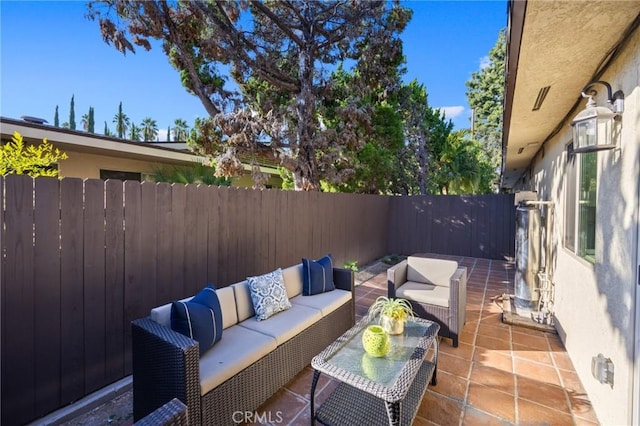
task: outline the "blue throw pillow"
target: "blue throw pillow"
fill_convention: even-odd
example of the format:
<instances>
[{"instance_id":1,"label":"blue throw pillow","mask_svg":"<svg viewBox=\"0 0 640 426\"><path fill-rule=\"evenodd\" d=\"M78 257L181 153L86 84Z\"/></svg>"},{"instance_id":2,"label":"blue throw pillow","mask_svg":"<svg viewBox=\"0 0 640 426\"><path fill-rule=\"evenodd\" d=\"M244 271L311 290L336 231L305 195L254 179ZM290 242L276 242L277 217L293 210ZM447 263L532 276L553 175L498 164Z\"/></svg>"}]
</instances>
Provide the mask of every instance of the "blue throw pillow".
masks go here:
<instances>
[{"instance_id":1,"label":"blue throw pillow","mask_svg":"<svg viewBox=\"0 0 640 426\"><path fill-rule=\"evenodd\" d=\"M333 264L331 255L329 254L316 261L302 258L303 270L303 295L306 296L318 294L334 290L335 286L333 280Z\"/></svg>"},{"instance_id":2,"label":"blue throw pillow","mask_svg":"<svg viewBox=\"0 0 640 426\"><path fill-rule=\"evenodd\" d=\"M187 336L199 342L199 350L201 355L222 338L222 315L220 303L214 287L210 284L188 301L184 302L178 301L172 303L171 312L171 328L175 331Z\"/></svg>"}]
</instances>

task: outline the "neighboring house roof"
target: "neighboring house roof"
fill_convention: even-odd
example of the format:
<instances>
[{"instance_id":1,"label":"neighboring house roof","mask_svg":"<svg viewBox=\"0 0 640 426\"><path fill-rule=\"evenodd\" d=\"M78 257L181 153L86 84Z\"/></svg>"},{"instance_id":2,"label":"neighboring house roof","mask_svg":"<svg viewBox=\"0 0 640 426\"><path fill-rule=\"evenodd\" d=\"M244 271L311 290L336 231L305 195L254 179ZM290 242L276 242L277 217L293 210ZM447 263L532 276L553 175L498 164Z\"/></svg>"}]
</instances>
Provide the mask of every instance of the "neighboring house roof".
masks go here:
<instances>
[{"instance_id":1,"label":"neighboring house roof","mask_svg":"<svg viewBox=\"0 0 640 426\"><path fill-rule=\"evenodd\" d=\"M503 143L503 161L501 187L511 189L526 171L535 155L556 132L566 124L566 120L577 113L576 109L582 100L581 91L585 85L601 76L618 47L640 22L640 2L596 1L583 2L573 1L554 2L546 1L519 1L509 0L509 27L507 33L507 59Z\"/></svg>"},{"instance_id":2,"label":"neighboring house roof","mask_svg":"<svg viewBox=\"0 0 640 426\"><path fill-rule=\"evenodd\" d=\"M146 142L137 142L74 130L0 117L0 133L3 138L10 138L16 131L22 135L25 141L40 143L45 138L63 151L83 152L118 157L176 164L182 163L189 164L196 162L203 162L204 158L188 151L159 146Z\"/></svg>"}]
</instances>

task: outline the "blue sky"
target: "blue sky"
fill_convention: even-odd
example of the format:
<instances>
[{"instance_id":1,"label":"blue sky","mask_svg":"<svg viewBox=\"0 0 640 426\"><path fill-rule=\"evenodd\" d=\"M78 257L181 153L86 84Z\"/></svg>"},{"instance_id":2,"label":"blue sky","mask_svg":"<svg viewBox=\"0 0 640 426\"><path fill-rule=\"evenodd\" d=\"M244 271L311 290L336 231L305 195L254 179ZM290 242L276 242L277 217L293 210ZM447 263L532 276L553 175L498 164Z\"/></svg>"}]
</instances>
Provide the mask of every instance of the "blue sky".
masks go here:
<instances>
[{"instance_id":1,"label":"blue sky","mask_svg":"<svg viewBox=\"0 0 640 426\"><path fill-rule=\"evenodd\" d=\"M68 121L71 95L75 96L76 123L80 128L80 118L92 106L95 112L96 132L102 133L105 121L113 131L113 119L121 100L125 114L138 125L146 116L155 119L161 131L160 140L165 140L166 129L177 118L185 119L190 126L196 117L205 117L206 113L199 100L186 92L180 83L178 75L160 49L138 50L136 54L124 56L102 41L97 24L85 18L85 1L14 1L0 0L0 116L12 118L28 115L44 118L52 125L56 104L59 108L60 122ZM465 95L465 82L478 70L496 41L500 29L506 27L506 1L413 1L402 2L414 11L413 18L402 36L407 60L405 81L417 80L426 86L430 106L444 108L457 128L468 128L470 112Z\"/></svg>"}]
</instances>

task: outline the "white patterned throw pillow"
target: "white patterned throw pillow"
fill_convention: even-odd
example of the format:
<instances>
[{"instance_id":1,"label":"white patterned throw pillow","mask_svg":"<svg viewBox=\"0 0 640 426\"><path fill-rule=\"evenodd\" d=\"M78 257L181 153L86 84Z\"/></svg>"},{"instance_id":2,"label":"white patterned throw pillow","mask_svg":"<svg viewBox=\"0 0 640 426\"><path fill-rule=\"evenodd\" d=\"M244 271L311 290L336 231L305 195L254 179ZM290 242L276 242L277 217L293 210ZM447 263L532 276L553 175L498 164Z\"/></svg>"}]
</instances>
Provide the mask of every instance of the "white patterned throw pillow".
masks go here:
<instances>
[{"instance_id":1,"label":"white patterned throw pillow","mask_svg":"<svg viewBox=\"0 0 640 426\"><path fill-rule=\"evenodd\" d=\"M247 280L253 305L256 315L257 320L264 320L277 313L285 310L291 308L291 304L288 298L281 269L279 267L277 270L260 276L248 277Z\"/></svg>"}]
</instances>

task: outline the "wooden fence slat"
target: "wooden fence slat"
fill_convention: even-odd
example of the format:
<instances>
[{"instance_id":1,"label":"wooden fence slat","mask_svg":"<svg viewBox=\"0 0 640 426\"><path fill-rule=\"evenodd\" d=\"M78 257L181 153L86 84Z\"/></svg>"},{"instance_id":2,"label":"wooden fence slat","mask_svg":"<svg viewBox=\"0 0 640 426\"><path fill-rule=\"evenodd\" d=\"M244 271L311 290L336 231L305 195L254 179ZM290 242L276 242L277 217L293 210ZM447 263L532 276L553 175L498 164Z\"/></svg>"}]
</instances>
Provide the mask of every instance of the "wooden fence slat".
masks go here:
<instances>
[{"instance_id":1,"label":"wooden fence slat","mask_svg":"<svg viewBox=\"0 0 640 426\"><path fill-rule=\"evenodd\" d=\"M60 181L61 201L61 308L61 337L62 341L61 360L61 403L69 403L78 399L85 395L84 388L84 344L85 340L83 323L84 318L83 277L84 268L83 263L83 180L74 178L65 178Z\"/></svg>"},{"instance_id":2,"label":"wooden fence slat","mask_svg":"<svg viewBox=\"0 0 640 426\"><path fill-rule=\"evenodd\" d=\"M172 244L173 231L172 220L172 186L168 183L158 183L156 187L156 210L155 214L156 222L156 293L156 301L155 306L168 303L172 300L172 266L174 262Z\"/></svg>"},{"instance_id":3,"label":"wooden fence slat","mask_svg":"<svg viewBox=\"0 0 640 426\"><path fill-rule=\"evenodd\" d=\"M196 185L190 184L185 186L184 223L184 260L185 264L184 273L184 288L185 296L196 294L207 284L198 279L198 246L197 242L199 233L197 219L198 211L197 199L198 195Z\"/></svg>"},{"instance_id":4,"label":"wooden fence slat","mask_svg":"<svg viewBox=\"0 0 640 426\"><path fill-rule=\"evenodd\" d=\"M208 216L207 209L209 189L206 185L198 185L197 187L195 204L196 214L194 242L196 257L195 281L199 287L203 287L208 284L213 282L208 279L207 273L208 255L207 250L208 246L207 242L208 234Z\"/></svg>"},{"instance_id":5,"label":"wooden fence slat","mask_svg":"<svg viewBox=\"0 0 640 426\"><path fill-rule=\"evenodd\" d=\"M219 192L218 188L212 186L207 188L206 194L207 194L206 206L208 227L207 232L207 278L209 282L213 282L217 288L221 287L221 275L218 266L218 260L219 256L218 251L219 237L220 229L218 196Z\"/></svg>"},{"instance_id":6,"label":"wooden fence slat","mask_svg":"<svg viewBox=\"0 0 640 426\"><path fill-rule=\"evenodd\" d=\"M112 382L124 377L124 330L125 326L124 315L124 260L125 256L124 245L124 195L123 182L116 180L106 180L105 185L106 227L105 250L105 322L108 326L105 343L106 369L106 380Z\"/></svg>"},{"instance_id":7,"label":"wooden fence slat","mask_svg":"<svg viewBox=\"0 0 640 426\"><path fill-rule=\"evenodd\" d=\"M141 221L140 225L142 253L141 260L141 282L142 286L141 291L141 316L148 315L151 309L156 306L158 281L157 278L157 263L164 261L158 259L157 251L158 249L158 237L157 214L158 210L157 195L158 187L156 183L150 182L142 182L141 187Z\"/></svg>"},{"instance_id":8,"label":"wooden fence slat","mask_svg":"<svg viewBox=\"0 0 640 426\"><path fill-rule=\"evenodd\" d=\"M172 211L172 236L171 257L172 261L171 282L171 291L170 296L171 300L175 300L183 298L189 295L185 289L185 215L186 193L185 185L181 184L172 184L172 191L171 201Z\"/></svg>"},{"instance_id":9,"label":"wooden fence slat","mask_svg":"<svg viewBox=\"0 0 640 426\"><path fill-rule=\"evenodd\" d=\"M60 230L60 194L58 178L52 177L35 178L35 230L34 265L35 282L37 287L34 303L35 327L35 389L35 404L38 415L46 414L58 408L60 404L60 357L61 339L60 322L51 320L60 318L61 311L60 302L61 284L60 279L60 250L59 246Z\"/></svg>"},{"instance_id":10,"label":"wooden fence slat","mask_svg":"<svg viewBox=\"0 0 640 426\"><path fill-rule=\"evenodd\" d=\"M106 351L105 345L107 325L105 321L105 221L104 194L104 181L92 179L84 181L83 250L84 262L84 344L85 348L84 359L85 372L84 377L85 392L94 392L109 383L105 380L106 363L105 355Z\"/></svg>"},{"instance_id":11,"label":"wooden fence slat","mask_svg":"<svg viewBox=\"0 0 640 426\"><path fill-rule=\"evenodd\" d=\"M141 185L134 181L124 181L124 245L125 249L124 270L124 349L125 353L124 368L126 375L131 373L131 331L130 322L136 319L148 315L144 309L145 303L143 299L144 289L144 280L142 264L144 254L142 240L142 214Z\"/></svg>"},{"instance_id":12,"label":"wooden fence slat","mask_svg":"<svg viewBox=\"0 0 640 426\"><path fill-rule=\"evenodd\" d=\"M34 370L34 318L33 314L34 292L33 262L34 256L32 239L33 229L33 179L27 176L10 175L5 178L6 190L5 236L3 240L6 248L5 255L2 306L3 323L2 335L3 341L2 352L2 424L19 424L35 415Z\"/></svg>"}]
</instances>

